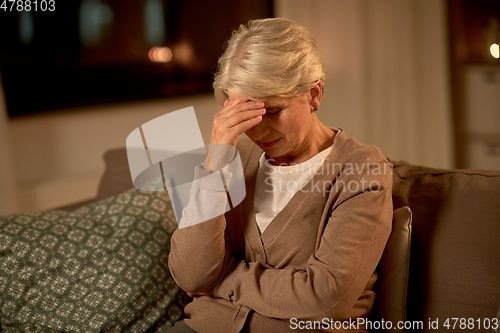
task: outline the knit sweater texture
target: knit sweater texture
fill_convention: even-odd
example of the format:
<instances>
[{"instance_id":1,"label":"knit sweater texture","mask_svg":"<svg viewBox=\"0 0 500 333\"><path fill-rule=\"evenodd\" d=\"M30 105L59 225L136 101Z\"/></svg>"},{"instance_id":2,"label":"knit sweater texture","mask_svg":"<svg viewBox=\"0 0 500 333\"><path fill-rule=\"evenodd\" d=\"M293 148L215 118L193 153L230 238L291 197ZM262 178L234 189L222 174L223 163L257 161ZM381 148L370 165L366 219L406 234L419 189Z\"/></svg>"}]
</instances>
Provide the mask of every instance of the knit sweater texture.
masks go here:
<instances>
[{"instance_id":1,"label":"knit sweater texture","mask_svg":"<svg viewBox=\"0 0 500 333\"><path fill-rule=\"evenodd\" d=\"M173 277L180 287L190 293L200 293L210 291L213 295L195 298L185 307L187 325L200 332L297 332L292 323L314 323L318 324L311 332L339 332L332 323L368 317L376 295L372 290L376 279L375 271L391 231L392 219L392 168L378 147L361 144L338 129L331 129L336 132L332 151L322 166L307 185L294 195L290 201L261 235L255 220L254 194L258 163L262 150L247 138L242 137L237 141L245 176L246 196L242 203L224 214L198 224L176 230L172 237L169 264ZM224 200L225 193L210 193L210 186L194 181L192 191L210 196L215 200ZM200 180L210 172L199 166L195 173ZM350 331L365 331L362 326L354 328Z\"/></svg>"}]
</instances>

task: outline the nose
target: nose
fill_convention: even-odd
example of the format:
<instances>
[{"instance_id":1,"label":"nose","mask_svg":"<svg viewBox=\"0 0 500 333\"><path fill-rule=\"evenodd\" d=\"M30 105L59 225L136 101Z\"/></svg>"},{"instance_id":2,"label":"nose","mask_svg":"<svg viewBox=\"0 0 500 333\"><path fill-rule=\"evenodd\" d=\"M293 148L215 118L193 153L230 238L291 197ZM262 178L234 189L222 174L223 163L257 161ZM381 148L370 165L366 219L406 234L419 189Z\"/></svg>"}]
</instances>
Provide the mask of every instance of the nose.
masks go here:
<instances>
[{"instance_id":1,"label":"nose","mask_svg":"<svg viewBox=\"0 0 500 333\"><path fill-rule=\"evenodd\" d=\"M263 138L270 132L269 119L267 119L266 115L264 115L261 122L247 131L246 133L251 139L255 141L259 141Z\"/></svg>"}]
</instances>

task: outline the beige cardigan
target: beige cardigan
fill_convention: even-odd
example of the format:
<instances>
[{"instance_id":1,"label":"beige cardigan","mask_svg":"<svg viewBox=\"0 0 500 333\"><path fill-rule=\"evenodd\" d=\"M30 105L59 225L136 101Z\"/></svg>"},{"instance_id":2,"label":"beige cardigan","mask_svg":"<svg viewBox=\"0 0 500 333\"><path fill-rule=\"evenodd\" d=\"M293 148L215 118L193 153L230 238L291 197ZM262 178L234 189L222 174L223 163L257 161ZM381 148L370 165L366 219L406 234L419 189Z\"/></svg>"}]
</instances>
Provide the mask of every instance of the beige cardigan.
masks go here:
<instances>
[{"instance_id":1,"label":"beige cardigan","mask_svg":"<svg viewBox=\"0 0 500 333\"><path fill-rule=\"evenodd\" d=\"M375 269L383 251L391 230L392 212L392 168L378 148L361 144L338 129L332 129L338 133L334 139L334 147L322 168L302 190L297 193L261 235L255 221L253 206L255 183L261 149L247 138L240 138L238 144L245 175L246 197L242 203L226 214L196 225L177 230L173 233L169 263L173 277L180 287L188 292L197 293L211 290L214 295L196 298L185 307L187 325L199 332L292 332L290 319L306 325L308 320L324 323L319 331L334 331L332 322L365 317L369 314L375 297L372 287L376 279Z\"/></svg>"}]
</instances>

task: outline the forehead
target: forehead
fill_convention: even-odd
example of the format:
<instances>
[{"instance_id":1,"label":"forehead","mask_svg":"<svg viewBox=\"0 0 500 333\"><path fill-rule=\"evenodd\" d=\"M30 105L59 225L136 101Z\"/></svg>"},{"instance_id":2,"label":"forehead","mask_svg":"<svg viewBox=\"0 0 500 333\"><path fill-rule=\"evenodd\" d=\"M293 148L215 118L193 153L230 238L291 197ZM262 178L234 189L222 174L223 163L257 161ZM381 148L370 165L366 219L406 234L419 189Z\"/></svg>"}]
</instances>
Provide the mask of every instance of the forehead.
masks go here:
<instances>
[{"instance_id":1,"label":"forehead","mask_svg":"<svg viewBox=\"0 0 500 333\"><path fill-rule=\"evenodd\" d=\"M266 107L269 106L281 105L288 104L289 99L276 96L270 96L268 97L264 97L255 99L255 100L264 102ZM244 97L241 96L230 91L228 91L229 100L234 101Z\"/></svg>"}]
</instances>

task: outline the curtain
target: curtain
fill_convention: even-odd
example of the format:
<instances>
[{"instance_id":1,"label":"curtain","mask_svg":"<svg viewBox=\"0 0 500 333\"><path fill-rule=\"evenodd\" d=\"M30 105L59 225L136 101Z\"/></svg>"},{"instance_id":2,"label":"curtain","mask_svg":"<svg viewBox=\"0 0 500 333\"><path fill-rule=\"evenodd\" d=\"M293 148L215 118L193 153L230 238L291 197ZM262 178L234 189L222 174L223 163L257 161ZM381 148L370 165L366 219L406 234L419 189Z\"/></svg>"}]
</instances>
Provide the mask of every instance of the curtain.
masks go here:
<instances>
[{"instance_id":1,"label":"curtain","mask_svg":"<svg viewBox=\"0 0 500 333\"><path fill-rule=\"evenodd\" d=\"M325 66L326 80L323 99L318 116L326 126L343 128L347 134L366 144L376 144L390 159L407 161L414 164L446 168L453 167L453 150L450 93L448 73L445 0L275 0L275 16L290 18L305 26L315 38Z\"/></svg>"},{"instance_id":2,"label":"curtain","mask_svg":"<svg viewBox=\"0 0 500 333\"><path fill-rule=\"evenodd\" d=\"M14 173L11 148L10 147L9 126L3 89L0 78L0 215L4 214L17 213L18 207L16 185L16 179Z\"/></svg>"}]
</instances>

